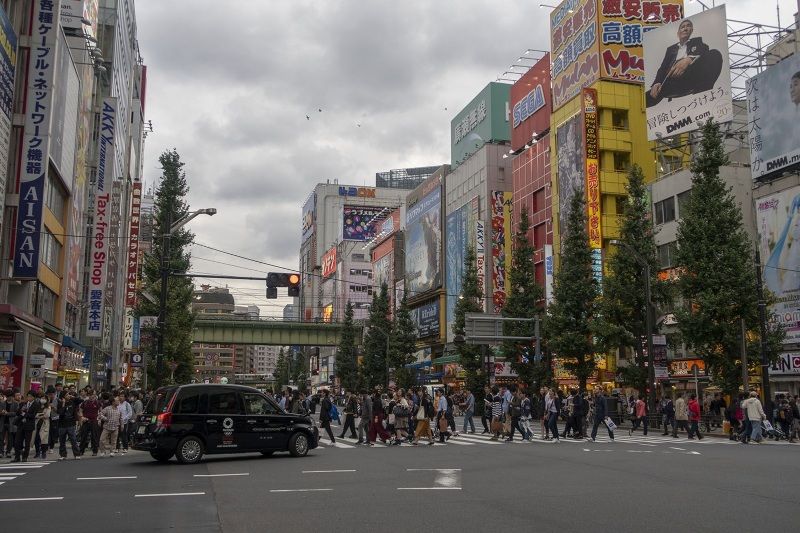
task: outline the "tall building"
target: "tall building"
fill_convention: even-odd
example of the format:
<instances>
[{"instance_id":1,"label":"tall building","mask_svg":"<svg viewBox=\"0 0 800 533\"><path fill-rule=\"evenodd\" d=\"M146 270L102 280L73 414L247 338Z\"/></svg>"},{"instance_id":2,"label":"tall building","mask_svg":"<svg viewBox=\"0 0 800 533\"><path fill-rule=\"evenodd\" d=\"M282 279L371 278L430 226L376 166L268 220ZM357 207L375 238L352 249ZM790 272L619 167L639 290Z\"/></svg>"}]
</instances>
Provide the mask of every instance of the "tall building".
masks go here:
<instances>
[{"instance_id":1,"label":"tall building","mask_svg":"<svg viewBox=\"0 0 800 533\"><path fill-rule=\"evenodd\" d=\"M378 172L376 174L376 187L381 188L390 188L411 190L418 186L434 172L440 167L437 166L430 166L426 167L404 168Z\"/></svg>"},{"instance_id":2,"label":"tall building","mask_svg":"<svg viewBox=\"0 0 800 533\"><path fill-rule=\"evenodd\" d=\"M232 382L235 378L236 370L237 348L240 359L244 357L243 346L228 344L192 343L195 369L195 378L197 382L219 382L223 376ZM233 318L236 307L233 296L227 288L221 288L204 285L200 289L195 291L191 309L199 316L227 318Z\"/></svg>"},{"instance_id":3,"label":"tall building","mask_svg":"<svg viewBox=\"0 0 800 533\"><path fill-rule=\"evenodd\" d=\"M123 343L124 287L123 280L127 242L130 185L140 174L141 140L135 124L141 121L143 89L132 0L51 2L28 0L6 0L0 3L0 25L5 45L2 49L3 72L15 80L2 84L4 108L0 116L0 205L4 206L0 226L0 300L0 348L6 368L0 386L46 386L58 380L77 384L117 382L120 376ZM98 175L103 177L102 215L104 223L102 239L86 238L93 233ZM97 241L123 245L109 250L108 263L90 264L88 252ZM103 107L105 96L115 97L113 136L101 131L110 115ZM31 27L35 28L36 40L27 34Z\"/></svg>"}]
</instances>

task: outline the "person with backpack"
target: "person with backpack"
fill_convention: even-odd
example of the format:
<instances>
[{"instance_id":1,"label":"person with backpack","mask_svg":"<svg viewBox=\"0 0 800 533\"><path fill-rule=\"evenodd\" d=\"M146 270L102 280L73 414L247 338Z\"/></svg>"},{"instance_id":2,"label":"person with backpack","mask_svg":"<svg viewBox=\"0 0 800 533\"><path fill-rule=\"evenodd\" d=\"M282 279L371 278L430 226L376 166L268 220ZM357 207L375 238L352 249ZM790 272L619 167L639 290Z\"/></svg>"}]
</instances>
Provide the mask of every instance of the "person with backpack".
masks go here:
<instances>
[{"instance_id":1,"label":"person with backpack","mask_svg":"<svg viewBox=\"0 0 800 533\"><path fill-rule=\"evenodd\" d=\"M325 429L332 444L336 442L330 425L332 418L332 412L333 405L329 397L329 392L326 388L323 393L321 404L319 419L321 428Z\"/></svg>"},{"instance_id":2,"label":"person with backpack","mask_svg":"<svg viewBox=\"0 0 800 533\"><path fill-rule=\"evenodd\" d=\"M666 394L662 399L659 405L659 409L661 413L663 425L664 427L662 435L666 437L669 433L670 426L674 431L675 425L675 408L671 398Z\"/></svg>"},{"instance_id":3,"label":"person with backpack","mask_svg":"<svg viewBox=\"0 0 800 533\"><path fill-rule=\"evenodd\" d=\"M414 415L417 422L414 436L413 445L418 445L421 437L424 436L429 440L428 445L434 445L434 441L430 426L430 422L434 416L434 408L429 395L426 389L422 389L420 401L417 411Z\"/></svg>"}]
</instances>

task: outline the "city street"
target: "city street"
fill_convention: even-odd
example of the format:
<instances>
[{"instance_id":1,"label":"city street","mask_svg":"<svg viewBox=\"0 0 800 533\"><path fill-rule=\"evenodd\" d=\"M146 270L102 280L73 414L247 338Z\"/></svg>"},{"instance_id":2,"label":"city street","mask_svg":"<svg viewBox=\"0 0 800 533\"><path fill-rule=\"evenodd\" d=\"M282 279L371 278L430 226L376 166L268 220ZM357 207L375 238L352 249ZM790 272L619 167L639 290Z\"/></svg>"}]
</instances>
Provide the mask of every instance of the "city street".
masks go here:
<instances>
[{"instance_id":1,"label":"city street","mask_svg":"<svg viewBox=\"0 0 800 533\"><path fill-rule=\"evenodd\" d=\"M141 451L115 457L0 465L0 513L15 532L58 530L239 532L274 531L362 531L435 529L441 531L535 530L694 531L792 530L796 525L800 491L800 463L796 460L799 446L785 442L746 446L710 436L699 442L657 435L628 437L626 430L610 443L605 435L595 443L562 439L561 444L543 441L506 443L491 441L484 435L460 435L444 445L356 446L347 439L332 446L328 440L302 460L280 454L266 458L256 455L207 457L198 465L158 464Z\"/></svg>"}]
</instances>

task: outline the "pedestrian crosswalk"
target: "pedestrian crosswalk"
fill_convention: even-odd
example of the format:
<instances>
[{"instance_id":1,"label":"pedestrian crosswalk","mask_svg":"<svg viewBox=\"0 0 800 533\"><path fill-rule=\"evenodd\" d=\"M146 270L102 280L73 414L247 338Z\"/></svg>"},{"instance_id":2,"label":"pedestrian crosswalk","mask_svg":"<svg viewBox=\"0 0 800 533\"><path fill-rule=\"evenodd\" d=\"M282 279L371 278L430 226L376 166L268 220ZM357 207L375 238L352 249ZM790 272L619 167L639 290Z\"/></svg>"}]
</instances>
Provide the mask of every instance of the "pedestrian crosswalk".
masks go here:
<instances>
[{"instance_id":1,"label":"pedestrian crosswalk","mask_svg":"<svg viewBox=\"0 0 800 533\"><path fill-rule=\"evenodd\" d=\"M0 464L0 485L3 485L31 472L32 471L42 468L52 463L52 461L35 461L31 462L9 463Z\"/></svg>"},{"instance_id":2,"label":"pedestrian crosswalk","mask_svg":"<svg viewBox=\"0 0 800 533\"><path fill-rule=\"evenodd\" d=\"M613 442L646 448L664 447L670 449L679 449L683 446L719 446L734 445L739 444L726 438L714 437L706 437L700 440L692 439L682 436L675 438L669 435L655 434L644 435L640 434L628 435L626 430L616 434ZM469 434L461 433L450 439L444 444L436 441L434 446L486 446L509 445L513 444L527 446L556 444L556 441L542 439L538 434L530 441L524 441L517 434L512 442L507 442L503 439L492 440L490 434ZM345 449L353 449L363 447L356 444L357 440L349 437L336 439L335 444L324 438L320 439L319 444L323 447ZM561 438L559 442L567 446L575 444L591 444L592 440L584 439ZM394 447L412 447L413 445L405 441L398 446L392 446L379 441L371 448L376 449ZM762 445L778 445L795 446L785 441L779 441L765 440ZM612 442L606 433L597 437L596 443L608 443ZM420 441L420 446L426 445L428 441L424 439Z\"/></svg>"}]
</instances>

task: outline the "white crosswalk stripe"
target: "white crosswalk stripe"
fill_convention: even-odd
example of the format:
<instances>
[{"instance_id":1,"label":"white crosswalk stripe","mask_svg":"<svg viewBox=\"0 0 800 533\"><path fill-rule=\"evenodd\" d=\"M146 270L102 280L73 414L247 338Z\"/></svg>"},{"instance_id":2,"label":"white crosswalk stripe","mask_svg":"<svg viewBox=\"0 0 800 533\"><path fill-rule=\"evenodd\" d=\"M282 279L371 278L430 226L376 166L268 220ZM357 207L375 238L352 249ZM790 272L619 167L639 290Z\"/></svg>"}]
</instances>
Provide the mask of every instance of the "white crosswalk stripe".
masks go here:
<instances>
[{"instance_id":1,"label":"white crosswalk stripe","mask_svg":"<svg viewBox=\"0 0 800 533\"><path fill-rule=\"evenodd\" d=\"M42 468L52 463L54 461L39 461L35 462L13 463L6 463L0 464L0 486L11 482L20 477L37 469Z\"/></svg>"}]
</instances>

